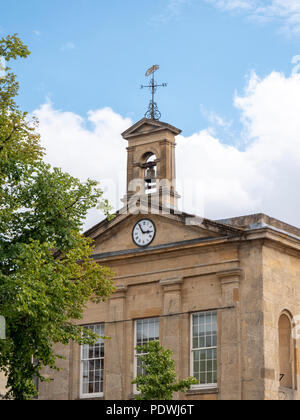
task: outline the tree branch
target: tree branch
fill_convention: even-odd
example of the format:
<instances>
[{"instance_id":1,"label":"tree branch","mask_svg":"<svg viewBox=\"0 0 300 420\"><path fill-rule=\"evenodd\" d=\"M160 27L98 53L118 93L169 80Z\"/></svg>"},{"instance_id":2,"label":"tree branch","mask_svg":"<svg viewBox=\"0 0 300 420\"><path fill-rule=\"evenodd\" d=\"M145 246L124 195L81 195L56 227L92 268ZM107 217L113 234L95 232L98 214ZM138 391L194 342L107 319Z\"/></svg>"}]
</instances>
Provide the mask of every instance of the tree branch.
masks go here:
<instances>
[{"instance_id":1,"label":"tree branch","mask_svg":"<svg viewBox=\"0 0 300 420\"><path fill-rule=\"evenodd\" d=\"M4 149L4 145L9 142L9 141L16 130L17 129L17 125L15 123L14 126L11 132L7 138L3 141L3 145L1 146L0 147L0 152Z\"/></svg>"}]
</instances>

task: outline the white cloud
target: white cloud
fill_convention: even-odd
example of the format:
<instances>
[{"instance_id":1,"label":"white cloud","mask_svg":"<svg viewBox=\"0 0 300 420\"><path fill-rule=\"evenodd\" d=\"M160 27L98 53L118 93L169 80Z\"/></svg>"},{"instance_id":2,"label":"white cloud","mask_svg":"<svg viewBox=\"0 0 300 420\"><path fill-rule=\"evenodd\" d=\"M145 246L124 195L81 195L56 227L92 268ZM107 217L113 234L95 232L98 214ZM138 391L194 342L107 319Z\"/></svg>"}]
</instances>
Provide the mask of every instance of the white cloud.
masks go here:
<instances>
[{"instance_id":1,"label":"white cloud","mask_svg":"<svg viewBox=\"0 0 300 420\"><path fill-rule=\"evenodd\" d=\"M239 109L244 130L245 143L242 149L225 144L210 131L205 129L189 137L179 136L177 142L177 174L179 189L183 196L183 209L199 215L216 219L258 212L263 212L299 226L300 190L300 74L293 74L289 77L277 72L273 72L261 80L254 72L250 77L244 93L234 97L234 105ZM72 113L55 110L49 102L35 112L40 120L40 131L42 135L43 144L47 149L47 160L84 180L88 177L101 181L105 180L104 185L108 186L106 196L116 208L120 206L118 199L122 197L125 191L126 177L126 143L119 134L131 125L131 121L122 117L109 108L89 112L86 119ZM87 225L88 227L102 219L99 214L91 213Z\"/></svg>"},{"instance_id":2,"label":"white cloud","mask_svg":"<svg viewBox=\"0 0 300 420\"><path fill-rule=\"evenodd\" d=\"M202 103L200 107L201 112L206 119L213 125L211 126L217 126L221 127L225 129L229 129L232 125L232 121L228 121L223 117L217 114L215 111L206 109Z\"/></svg>"},{"instance_id":3,"label":"white cloud","mask_svg":"<svg viewBox=\"0 0 300 420\"><path fill-rule=\"evenodd\" d=\"M259 21L270 20L276 20L280 21L284 31L290 33L300 33L300 4L299 0L204 0L225 11L237 11L245 13L246 15Z\"/></svg>"},{"instance_id":4,"label":"white cloud","mask_svg":"<svg viewBox=\"0 0 300 420\"><path fill-rule=\"evenodd\" d=\"M255 4L257 0L251 1L253 0L205 0L210 3L214 4L219 8L223 9L224 10L234 10L238 9L251 10Z\"/></svg>"},{"instance_id":5,"label":"white cloud","mask_svg":"<svg viewBox=\"0 0 300 420\"><path fill-rule=\"evenodd\" d=\"M157 24L162 24L172 20L177 19L181 14L183 7L187 5L191 0L168 0L166 5L164 9L160 15L154 16L151 20L152 23Z\"/></svg>"},{"instance_id":6,"label":"white cloud","mask_svg":"<svg viewBox=\"0 0 300 420\"><path fill-rule=\"evenodd\" d=\"M70 42L67 42L63 44L62 43L61 49L62 51L71 50L75 49L75 45L74 43L69 41Z\"/></svg>"},{"instance_id":7,"label":"white cloud","mask_svg":"<svg viewBox=\"0 0 300 420\"><path fill-rule=\"evenodd\" d=\"M192 178L195 174L200 173L204 190L205 202L205 215L212 218L221 218L256 212L263 212L288 221L300 227L300 219L299 215L300 201L299 189L300 179L300 74L294 74L288 78L282 74L275 72L260 80L254 72L251 76L244 94L235 98L234 103L241 113L246 143L243 150L223 144L205 130L186 139L182 137L179 141L177 162L180 176L184 175Z\"/></svg>"},{"instance_id":8,"label":"white cloud","mask_svg":"<svg viewBox=\"0 0 300 420\"><path fill-rule=\"evenodd\" d=\"M122 117L114 112L109 108L88 112L87 118L83 118L71 112L65 112L54 109L52 104L48 102L35 111L34 114L40 121L39 131L41 135L42 143L46 150L46 159L52 166L59 167L84 181L88 178L99 181L101 186L105 193L105 198L108 198L115 209L120 207L120 199L125 194L126 172L126 143L119 134L125 130L132 124L131 120ZM99 211L94 210L90 213L86 228L98 222L102 217Z\"/></svg>"}]
</instances>

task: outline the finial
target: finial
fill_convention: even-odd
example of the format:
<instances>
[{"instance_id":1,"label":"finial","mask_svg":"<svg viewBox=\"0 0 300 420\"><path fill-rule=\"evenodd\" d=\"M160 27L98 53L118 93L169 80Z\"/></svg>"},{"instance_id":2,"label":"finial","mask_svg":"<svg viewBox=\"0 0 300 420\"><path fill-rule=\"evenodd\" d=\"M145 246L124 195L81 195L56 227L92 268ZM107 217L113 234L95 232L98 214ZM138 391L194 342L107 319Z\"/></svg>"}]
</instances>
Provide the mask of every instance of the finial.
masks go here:
<instances>
[{"instance_id":1,"label":"finial","mask_svg":"<svg viewBox=\"0 0 300 420\"><path fill-rule=\"evenodd\" d=\"M147 77L149 77L152 73L152 76L150 84L146 86L142 85L141 84L141 89L145 88L149 88L152 92L152 100L150 101L148 109L146 113L145 112L145 117L149 119L158 120L160 119L161 115L160 110L159 112L158 107L154 100L154 96L156 92L158 87L166 87L168 83L158 84L156 83L154 77L154 73L159 69L159 65L153 65L152 67L148 69L145 75Z\"/></svg>"}]
</instances>

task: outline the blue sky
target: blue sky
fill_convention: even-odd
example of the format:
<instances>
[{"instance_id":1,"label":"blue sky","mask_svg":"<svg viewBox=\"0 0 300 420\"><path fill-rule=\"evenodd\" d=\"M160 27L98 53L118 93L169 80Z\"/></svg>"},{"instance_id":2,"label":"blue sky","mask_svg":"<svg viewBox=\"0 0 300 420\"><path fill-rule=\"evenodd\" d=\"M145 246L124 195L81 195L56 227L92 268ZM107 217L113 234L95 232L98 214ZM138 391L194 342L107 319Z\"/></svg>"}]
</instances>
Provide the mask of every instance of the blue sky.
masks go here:
<instances>
[{"instance_id":1,"label":"blue sky","mask_svg":"<svg viewBox=\"0 0 300 420\"><path fill-rule=\"evenodd\" d=\"M158 90L157 101L164 121L183 129L183 135L178 137L177 158L177 174L178 188L183 197L181 205L183 210L216 219L258 212L263 212L299 226L300 142L300 43L300 0L294 0L56 0L11 0L1 5L0 36L18 33L33 53L29 58L13 65L21 83L19 101L21 108L34 114L39 118L42 143L47 152L46 159L54 166L58 166L84 180L88 177L101 181L106 195L116 209L121 206L120 199L125 192L126 144L119 134L141 118L147 110L150 97L148 92L139 88L141 83L146 83L145 71L154 64L161 65L156 80L168 83L168 87ZM99 220L99 213L88 217L87 228Z\"/></svg>"},{"instance_id":2,"label":"blue sky","mask_svg":"<svg viewBox=\"0 0 300 420\"><path fill-rule=\"evenodd\" d=\"M269 22L258 22L239 9L229 12L222 10L206 0L49 0L11 0L2 4L0 22L2 35L18 32L33 53L30 58L16 67L22 85L20 105L31 112L48 98L60 109L69 110L84 116L88 110L109 106L119 113L135 121L141 118L148 105L148 92L139 90L139 85L145 82L144 74L146 69L153 64L159 64L161 68L157 76L159 81L168 82L168 88L158 92L157 100L162 113L162 120L178 125L187 136L207 125L207 113L214 112L238 126L239 116L232 104L235 91L241 92L245 84L245 78L254 69L261 77L274 70L290 73L292 57L299 52L299 37L282 32L282 23L276 19Z\"/></svg>"}]
</instances>

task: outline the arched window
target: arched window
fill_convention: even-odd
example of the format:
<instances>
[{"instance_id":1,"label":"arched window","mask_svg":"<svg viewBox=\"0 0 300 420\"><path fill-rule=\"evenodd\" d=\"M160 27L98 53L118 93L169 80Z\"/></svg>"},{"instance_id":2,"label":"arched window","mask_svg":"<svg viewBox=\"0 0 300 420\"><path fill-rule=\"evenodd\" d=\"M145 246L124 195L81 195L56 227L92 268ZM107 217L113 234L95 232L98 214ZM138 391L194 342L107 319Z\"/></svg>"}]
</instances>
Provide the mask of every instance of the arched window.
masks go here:
<instances>
[{"instance_id":1,"label":"arched window","mask_svg":"<svg viewBox=\"0 0 300 420\"><path fill-rule=\"evenodd\" d=\"M145 190L146 194L156 192L156 187L157 169L157 165L156 161L157 159L156 155L150 152L143 155L146 160L146 161L144 165L145 174L144 172L145 186Z\"/></svg>"},{"instance_id":2,"label":"arched window","mask_svg":"<svg viewBox=\"0 0 300 420\"><path fill-rule=\"evenodd\" d=\"M280 377L280 386L283 387L293 389L293 352L292 329L291 323L290 319L288 315L284 313L280 317L278 326L279 334L279 355Z\"/></svg>"}]
</instances>

